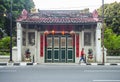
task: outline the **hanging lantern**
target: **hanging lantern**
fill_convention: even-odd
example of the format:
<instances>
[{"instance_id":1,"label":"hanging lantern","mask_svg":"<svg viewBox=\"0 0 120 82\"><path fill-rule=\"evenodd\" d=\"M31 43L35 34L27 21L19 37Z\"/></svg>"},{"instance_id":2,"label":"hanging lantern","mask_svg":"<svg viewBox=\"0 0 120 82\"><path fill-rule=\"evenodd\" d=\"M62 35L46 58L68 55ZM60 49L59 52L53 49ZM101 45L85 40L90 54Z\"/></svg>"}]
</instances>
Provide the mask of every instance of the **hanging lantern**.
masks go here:
<instances>
[{"instance_id":1,"label":"hanging lantern","mask_svg":"<svg viewBox=\"0 0 120 82\"><path fill-rule=\"evenodd\" d=\"M53 36L55 33L55 31L53 29L52 32Z\"/></svg>"},{"instance_id":2,"label":"hanging lantern","mask_svg":"<svg viewBox=\"0 0 120 82\"><path fill-rule=\"evenodd\" d=\"M71 36L72 35L76 33L72 30L73 31L70 31Z\"/></svg>"},{"instance_id":3,"label":"hanging lantern","mask_svg":"<svg viewBox=\"0 0 120 82\"><path fill-rule=\"evenodd\" d=\"M64 33L66 32L62 31L62 35L66 34Z\"/></svg>"},{"instance_id":4,"label":"hanging lantern","mask_svg":"<svg viewBox=\"0 0 120 82\"><path fill-rule=\"evenodd\" d=\"M50 33L46 30L44 33L46 35Z\"/></svg>"}]
</instances>

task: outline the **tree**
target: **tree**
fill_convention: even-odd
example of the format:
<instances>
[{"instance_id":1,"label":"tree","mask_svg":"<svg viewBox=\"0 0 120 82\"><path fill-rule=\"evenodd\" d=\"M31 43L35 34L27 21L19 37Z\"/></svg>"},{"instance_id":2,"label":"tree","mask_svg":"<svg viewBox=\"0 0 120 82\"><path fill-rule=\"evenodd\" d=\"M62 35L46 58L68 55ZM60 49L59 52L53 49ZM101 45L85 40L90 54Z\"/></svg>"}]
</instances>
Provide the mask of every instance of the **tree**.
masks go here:
<instances>
[{"instance_id":1,"label":"tree","mask_svg":"<svg viewBox=\"0 0 120 82\"><path fill-rule=\"evenodd\" d=\"M105 47L110 50L113 50L120 49L120 36L118 36L114 33L113 33L112 29L106 28L104 35L105 36L104 43Z\"/></svg>"},{"instance_id":2,"label":"tree","mask_svg":"<svg viewBox=\"0 0 120 82\"><path fill-rule=\"evenodd\" d=\"M119 3L115 2L110 4L105 4L104 7L104 21L107 27L112 29L114 33L117 33L115 34L120 35L120 1ZM102 5L98 10L98 12L101 18L102 16Z\"/></svg>"},{"instance_id":3,"label":"tree","mask_svg":"<svg viewBox=\"0 0 120 82\"><path fill-rule=\"evenodd\" d=\"M120 35L118 35L114 33L113 33L112 29L106 28L104 35L105 36L104 40L104 44L107 49L108 56L109 55L114 56L118 56L119 55L120 57Z\"/></svg>"},{"instance_id":4,"label":"tree","mask_svg":"<svg viewBox=\"0 0 120 82\"><path fill-rule=\"evenodd\" d=\"M2 0L0 0L0 28L3 29L5 21L4 16L3 18L4 14L2 12L6 11L5 10L5 9L4 5L1 5L5 2ZM0 39L3 35L3 34L1 30L0 31Z\"/></svg>"},{"instance_id":5,"label":"tree","mask_svg":"<svg viewBox=\"0 0 120 82\"><path fill-rule=\"evenodd\" d=\"M104 45L106 49L107 47L107 51L108 55L120 55L120 3L114 2L115 3L108 4L104 4L104 25L105 29L104 36ZM102 6L98 9L98 13L101 18L102 16Z\"/></svg>"},{"instance_id":6,"label":"tree","mask_svg":"<svg viewBox=\"0 0 120 82\"><path fill-rule=\"evenodd\" d=\"M10 31L9 33L10 29L10 15L11 9L10 11L11 3L10 4L11 0L4 0L0 0L0 28L3 28L7 34L8 35L10 35ZM28 11L30 11L30 9L34 7L34 3L33 0L12 0L13 1L12 8L13 6L12 12L13 22L12 20L13 24L13 35L15 33L15 29L16 23L15 24L16 18L18 18L18 17L21 13L22 10L25 9ZM6 13L6 16L3 16L4 13Z\"/></svg>"}]
</instances>

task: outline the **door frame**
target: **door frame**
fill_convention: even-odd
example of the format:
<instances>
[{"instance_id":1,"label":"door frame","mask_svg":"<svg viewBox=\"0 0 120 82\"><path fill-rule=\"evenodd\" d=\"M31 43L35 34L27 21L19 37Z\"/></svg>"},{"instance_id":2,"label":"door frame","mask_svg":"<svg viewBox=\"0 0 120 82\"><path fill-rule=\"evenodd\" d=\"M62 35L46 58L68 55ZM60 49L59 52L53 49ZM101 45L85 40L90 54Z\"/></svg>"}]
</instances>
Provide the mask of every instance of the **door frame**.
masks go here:
<instances>
[{"instance_id":1,"label":"door frame","mask_svg":"<svg viewBox=\"0 0 120 82\"><path fill-rule=\"evenodd\" d=\"M51 34L52 35L47 35L45 38L46 41L45 41L47 45L48 36L49 37L52 39L52 47L50 48L49 49L46 45L45 50L45 63L74 63L75 61L75 48L73 44L72 48L68 48L68 44L67 41L69 37L72 37L72 40L74 40L75 40L73 36L69 34L64 35L58 34L53 35ZM59 47L58 48L54 48L54 38L57 37L58 37L59 41L58 39L59 43L58 41L59 45L58 43ZM61 45L61 38L64 37L65 37L66 42L65 43L65 48L62 48ZM48 51L51 50L51 56L52 54L51 59L47 59L48 55ZM73 58L69 59L68 57L69 57L68 53L70 52L67 52L71 50L72 52L72 56L71 57ZM62 54L61 56L62 50L66 51L63 53L65 53L65 57L64 58L66 59L62 59ZM58 49L58 59L53 58L55 57L55 55L54 53L57 53L54 51L57 51ZM74 42L76 41L73 41Z\"/></svg>"}]
</instances>

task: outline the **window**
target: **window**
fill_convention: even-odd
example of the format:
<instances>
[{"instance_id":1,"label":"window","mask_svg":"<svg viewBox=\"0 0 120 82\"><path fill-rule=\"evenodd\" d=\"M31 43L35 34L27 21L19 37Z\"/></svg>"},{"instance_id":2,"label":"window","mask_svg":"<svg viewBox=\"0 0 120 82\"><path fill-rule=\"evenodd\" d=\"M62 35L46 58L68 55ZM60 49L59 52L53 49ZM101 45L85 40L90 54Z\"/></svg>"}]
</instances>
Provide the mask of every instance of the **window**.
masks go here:
<instances>
[{"instance_id":1,"label":"window","mask_svg":"<svg viewBox=\"0 0 120 82\"><path fill-rule=\"evenodd\" d=\"M28 35L28 44L32 46L35 45L35 32L29 32Z\"/></svg>"},{"instance_id":2,"label":"window","mask_svg":"<svg viewBox=\"0 0 120 82\"><path fill-rule=\"evenodd\" d=\"M52 48L52 36L51 38L47 38L47 46L48 48Z\"/></svg>"},{"instance_id":3,"label":"window","mask_svg":"<svg viewBox=\"0 0 120 82\"><path fill-rule=\"evenodd\" d=\"M72 38L69 37L67 41L68 48L72 48L73 46L73 42Z\"/></svg>"},{"instance_id":4,"label":"window","mask_svg":"<svg viewBox=\"0 0 120 82\"><path fill-rule=\"evenodd\" d=\"M54 46L55 48L59 48L59 38L55 37L54 40Z\"/></svg>"},{"instance_id":5,"label":"window","mask_svg":"<svg viewBox=\"0 0 120 82\"><path fill-rule=\"evenodd\" d=\"M89 32L85 32L84 35L84 46L91 46L91 33Z\"/></svg>"},{"instance_id":6,"label":"window","mask_svg":"<svg viewBox=\"0 0 120 82\"><path fill-rule=\"evenodd\" d=\"M65 48L66 44L66 39L67 38L63 37L61 39L61 47L64 48Z\"/></svg>"}]
</instances>

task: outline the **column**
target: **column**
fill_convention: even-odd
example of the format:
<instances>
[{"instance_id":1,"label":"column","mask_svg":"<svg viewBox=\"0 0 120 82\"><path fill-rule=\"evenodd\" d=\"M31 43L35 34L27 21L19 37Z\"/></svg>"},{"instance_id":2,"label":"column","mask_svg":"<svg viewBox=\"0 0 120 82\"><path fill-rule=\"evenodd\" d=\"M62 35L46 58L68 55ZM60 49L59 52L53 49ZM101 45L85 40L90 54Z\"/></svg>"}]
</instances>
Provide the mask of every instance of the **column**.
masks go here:
<instances>
[{"instance_id":1,"label":"column","mask_svg":"<svg viewBox=\"0 0 120 82\"><path fill-rule=\"evenodd\" d=\"M21 23L19 22L17 22L17 51L18 49L17 56L17 60L19 63L22 59L22 30Z\"/></svg>"},{"instance_id":2,"label":"column","mask_svg":"<svg viewBox=\"0 0 120 82\"><path fill-rule=\"evenodd\" d=\"M37 62L38 58L37 60L38 56L38 49L37 51L38 47L38 33L36 29L35 31L35 53L33 54L34 56L34 61Z\"/></svg>"},{"instance_id":3,"label":"column","mask_svg":"<svg viewBox=\"0 0 120 82\"><path fill-rule=\"evenodd\" d=\"M38 31L37 34L37 43L38 41L37 46L37 51L36 58L37 56L36 62L37 62L41 63L40 50L40 31Z\"/></svg>"},{"instance_id":4,"label":"column","mask_svg":"<svg viewBox=\"0 0 120 82\"><path fill-rule=\"evenodd\" d=\"M100 22L97 23L96 32L96 59L97 63L102 63L102 58L101 45L101 31L102 23Z\"/></svg>"}]
</instances>

